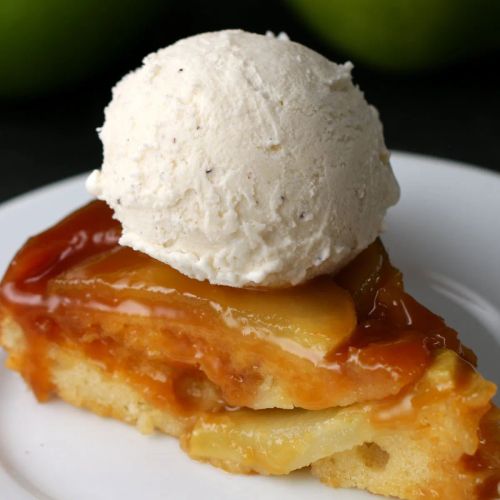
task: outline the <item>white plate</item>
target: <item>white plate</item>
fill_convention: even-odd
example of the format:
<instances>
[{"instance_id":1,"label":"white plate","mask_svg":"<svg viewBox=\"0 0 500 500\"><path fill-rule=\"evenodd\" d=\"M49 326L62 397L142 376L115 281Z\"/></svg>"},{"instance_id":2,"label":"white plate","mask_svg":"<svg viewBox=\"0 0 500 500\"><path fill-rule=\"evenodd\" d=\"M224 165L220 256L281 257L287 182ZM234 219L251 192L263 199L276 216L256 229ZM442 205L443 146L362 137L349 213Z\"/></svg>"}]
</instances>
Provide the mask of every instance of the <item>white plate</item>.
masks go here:
<instances>
[{"instance_id":1,"label":"white plate","mask_svg":"<svg viewBox=\"0 0 500 500\"><path fill-rule=\"evenodd\" d=\"M273 500L278 498L297 499L302 498L353 500L375 498L369 494L347 490L333 492L302 471L282 478L231 475L210 466L191 461L179 448L175 439L159 435L144 437L133 428L71 407L58 400L39 406L18 375L0 367L0 499L21 500L36 498L64 500L245 499ZM489 378L500 382L498 363L500 357L500 176L482 170L432 158L396 153L393 157L393 163L402 188L402 200L389 214L384 240L395 263L404 271L408 288L423 302L443 316L460 331L463 340L479 355L481 371ZM83 187L83 176L78 176L22 196L0 207L0 273L6 267L13 254L28 236L40 231L88 199Z\"/></svg>"}]
</instances>

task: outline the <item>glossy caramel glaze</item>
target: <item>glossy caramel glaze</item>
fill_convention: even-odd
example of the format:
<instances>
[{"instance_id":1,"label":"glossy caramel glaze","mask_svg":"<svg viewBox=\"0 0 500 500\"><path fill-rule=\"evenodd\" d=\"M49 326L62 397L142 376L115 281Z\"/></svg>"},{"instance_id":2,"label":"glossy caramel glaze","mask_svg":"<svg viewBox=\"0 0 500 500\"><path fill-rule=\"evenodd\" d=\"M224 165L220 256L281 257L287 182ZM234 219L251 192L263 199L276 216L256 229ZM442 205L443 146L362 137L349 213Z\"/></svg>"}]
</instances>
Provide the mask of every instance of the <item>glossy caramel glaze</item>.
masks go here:
<instances>
[{"instance_id":1,"label":"glossy caramel glaze","mask_svg":"<svg viewBox=\"0 0 500 500\"><path fill-rule=\"evenodd\" d=\"M51 341L57 340L60 336L60 329L50 314L51 306L47 291L47 285L50 279L84 259L116 245L120 234L120 225L112 219L112 211L104 203L92 203L65 218L61 222L36 236L29 239L12 261L3 279L0 291L0 300L7 310L23 328L27 339L27 350L19 368L39 400L47 400L52 392L47 363L47 349Z\"/></svg>"}]
</instances>

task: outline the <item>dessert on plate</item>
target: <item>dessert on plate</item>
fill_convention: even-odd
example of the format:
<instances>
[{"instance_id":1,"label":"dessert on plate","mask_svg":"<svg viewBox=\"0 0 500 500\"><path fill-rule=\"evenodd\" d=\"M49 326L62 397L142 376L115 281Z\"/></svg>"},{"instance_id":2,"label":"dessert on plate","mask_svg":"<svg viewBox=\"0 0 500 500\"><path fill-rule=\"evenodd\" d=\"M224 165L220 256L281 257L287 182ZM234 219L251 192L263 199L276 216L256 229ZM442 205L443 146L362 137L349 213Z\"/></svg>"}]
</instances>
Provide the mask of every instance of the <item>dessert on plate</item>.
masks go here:
<instances>
[{"instance_id":1,"label":"dessert on plate","mask_svg":"<svg viewBox=\"0 0 500 500\"><path fill-rule=\"evenodd\" d=\"M41 402L55 395L74 405L136 425L143 432L159 431L179 437L183 449L192 457L236 473L286 474L306 466L324 483L337 487L353 487L400 498L480 499L497 497L500 474L500 414L491 401L497 387L475 371L476 355L459 341L457 333L405 291L401 272L393 266L379 236L386 209L398 201L399 189L391 168L378 115L351 81L351 64L338 65L289 39L230 30L189 37L146 57L142 67L124 77L114 89L100 134L104 150L103 167L90 175L86 186L98 199L71 214L51 228L28 240L11 262L0 286L0 342L8 353L7 366L21 374Z\"/></svg>"}]
</instances>

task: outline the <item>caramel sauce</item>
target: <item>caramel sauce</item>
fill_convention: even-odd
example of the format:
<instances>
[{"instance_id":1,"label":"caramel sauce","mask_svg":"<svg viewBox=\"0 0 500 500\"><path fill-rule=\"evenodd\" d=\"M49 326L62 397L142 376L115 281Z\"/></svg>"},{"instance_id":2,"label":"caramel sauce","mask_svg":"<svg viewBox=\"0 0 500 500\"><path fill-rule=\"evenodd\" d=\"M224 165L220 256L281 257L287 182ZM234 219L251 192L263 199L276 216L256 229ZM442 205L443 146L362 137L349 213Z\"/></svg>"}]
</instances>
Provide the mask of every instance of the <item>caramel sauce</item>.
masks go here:
<instances>
[{"instance_id":1,"label":"caramel sauce","mask_svg":"<svg viewBox=\"0 0 500 500\"><path fill-rule=\"evenodd\" d=\"M0 301L15 318L22 327L27 338L27 349L23 360L18 361L18 368L40 401L48 400L53 389L49 374L49 366L47 362L47 350L51 341L57 340L60 336L59 328L48 313L54 304L50 304L47 294L47 284L51 278L80 261L103 250L116 245L120 234L120 224L112 220L112 211L104 204L92 203L67 217L59 223L46 231L29 239L12 261L3 279L0 292ZM60 300L52 298L52 302Z\"/></svg>"},{"instance_id":2,"label":"caramel sauce","mask_svg":"<svg viewBox=\"0 0 500 500\"><path fill-rule=\"evenodd\" d=\"M426 308L404 291L402 273L392 266L381 242L377 240L336 276L336 281L351 293L354 299L358 316L358 325L353 335L343 350L330 353L330 359L340 356L345 356L345 351L373 344L377 345L397 342L403 346L406 342L414 343L414 351L406 353L408 358L415 356L419 350L429 352L444 348L455 351L465 360L472 365L476 365L476 358L473 352L460 343L457 332L446 325L443 319Z\"/></svg>"}]
</instances>

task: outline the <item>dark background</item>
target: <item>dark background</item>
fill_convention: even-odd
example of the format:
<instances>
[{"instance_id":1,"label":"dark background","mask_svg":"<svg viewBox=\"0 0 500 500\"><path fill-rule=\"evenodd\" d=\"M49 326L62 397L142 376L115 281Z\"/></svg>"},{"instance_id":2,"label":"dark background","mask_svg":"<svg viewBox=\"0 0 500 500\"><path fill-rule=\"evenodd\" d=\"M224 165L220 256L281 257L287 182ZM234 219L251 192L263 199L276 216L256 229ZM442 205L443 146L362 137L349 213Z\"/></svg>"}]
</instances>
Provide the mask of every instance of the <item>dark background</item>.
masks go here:
<instances>
[{"instance_id":1,"label":"dark background","mask_svg":"<svg viewBox=\"0 0 500 500\"><path fill-rule=\"evenodd\" d=\"M104 107L110 99L111 86L124 74L139 65L143 56L180 38L203 31L237 27L262 33L267 30L287 32L291 39L305 44L338 62L346 61L346 57L323 44L296 16L278 3L262 1L235 3L231 10L226 3L218 7L217 2L199 2L177 2L169 8L169 14L149 27L148 33L138 40L134 47L123 52L104 70L83 82L42 97L0 101L0 202L46 183L100 166L102 149L94 129L102 124ZM500 75L497 58L491 53L448 67L417 75L387 75L355 63L354 79L364 91L368 101L379 109L385 128L386 141L389 148L448 158L474 164L500 172Z\"/></svg>"}]
</instances>

